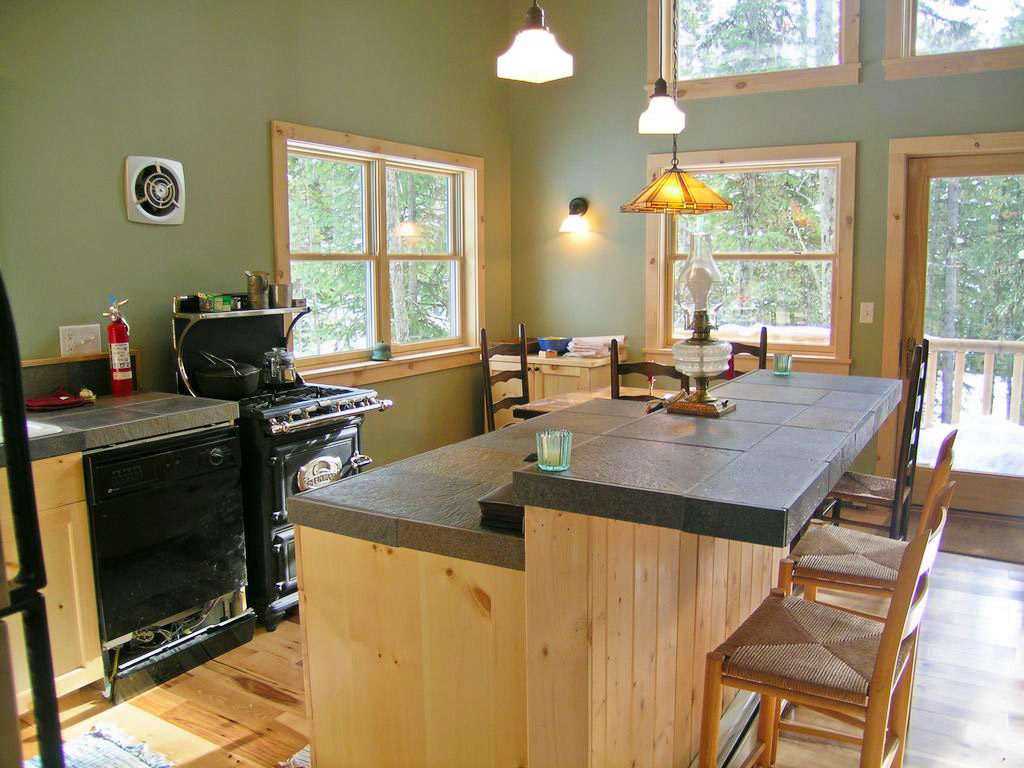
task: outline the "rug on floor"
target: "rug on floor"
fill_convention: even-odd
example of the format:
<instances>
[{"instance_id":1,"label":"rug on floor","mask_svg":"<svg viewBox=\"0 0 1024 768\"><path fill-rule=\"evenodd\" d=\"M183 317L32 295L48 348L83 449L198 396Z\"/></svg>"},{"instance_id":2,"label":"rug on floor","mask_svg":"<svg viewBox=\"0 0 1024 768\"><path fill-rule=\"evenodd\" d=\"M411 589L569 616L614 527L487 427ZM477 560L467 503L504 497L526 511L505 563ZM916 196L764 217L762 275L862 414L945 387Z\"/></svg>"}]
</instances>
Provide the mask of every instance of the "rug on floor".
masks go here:
<instances>
[{"instance_id":1,"label":"rug on floor","mask_svg":"<svg viewBox=\"0 0 1024 768\"><path fill-rule=\"evenodd\" d=\"M174 764L169 761L162 755L151 750L144 744L134 742L123 733L115 728L98 723L86 734L65 742L63 749L66 768L174 768ZM24 762L25 768L38 768L41 764L37 757Z\"/></svg>"},{"instance_id":2,"label":"rug on floor","mask_svg":"<svg viewBox=\"0 0 1024 768\"><path fill-rule=\"evenodd\" d=\"M287 761L280 764L281 768L311 768L311 763L310 748L308 745L296 753Z\"/></svg>"}]
</instances>

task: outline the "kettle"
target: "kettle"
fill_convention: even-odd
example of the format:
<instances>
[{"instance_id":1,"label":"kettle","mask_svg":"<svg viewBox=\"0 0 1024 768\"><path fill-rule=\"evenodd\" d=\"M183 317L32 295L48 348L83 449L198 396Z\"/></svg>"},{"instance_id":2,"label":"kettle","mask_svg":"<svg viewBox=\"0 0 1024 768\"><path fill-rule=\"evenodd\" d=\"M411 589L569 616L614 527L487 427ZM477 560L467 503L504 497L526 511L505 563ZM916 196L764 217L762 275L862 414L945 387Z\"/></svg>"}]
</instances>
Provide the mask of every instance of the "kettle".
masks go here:
<instances>
[{"instance_id":1,"label":"kettle","mask_svg":"<svg viewBox=\"0 0 1024 768\"><path fill-rule=\"evenodd\" d=\"M246 270L244 273L247 277L247 290L250 309L264 309L268 308L268 293L270 282L270 276L268 272L258 271L250 271Z\"/></svg>"},{"instance_id":2,"label":"kettle","mask_svg":"<svg viewBox=\"0 0 1024 768\"><path fill-rule=\"evenodd\" d=\"M271 385L294 384L298 379L294 363L294 354L286 348L274 348L264 353L264 366L263 371L265 383Z\"/></svg>"}]
</instances>

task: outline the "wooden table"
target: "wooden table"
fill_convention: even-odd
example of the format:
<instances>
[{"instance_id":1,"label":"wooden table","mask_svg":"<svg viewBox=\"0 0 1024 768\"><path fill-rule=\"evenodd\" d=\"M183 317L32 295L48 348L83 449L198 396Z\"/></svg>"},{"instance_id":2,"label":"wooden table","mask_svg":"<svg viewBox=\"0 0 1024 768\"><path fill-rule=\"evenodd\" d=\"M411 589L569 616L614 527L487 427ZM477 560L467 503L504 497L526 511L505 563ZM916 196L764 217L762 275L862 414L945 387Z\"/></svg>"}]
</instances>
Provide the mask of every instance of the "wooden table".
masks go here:
<instances>
[{"instance_id":1,"label":"wooden table","mask_svg":"<svg viewBox=\"0 0 1024 768\"><path fill-rule=\"evenodd\" d=\"M515 407L512 412L514 417L526 419L554 412L595 399L611 399L611 390L609 386L605 386L562 393L553 397L532 401L523 405ZM620 394L630 396L642 396L650 394L650 389L642 387L621 387ZM667 398L677 394L679 390L654 389L654 395L658 397Z\"/></svg>"}]
</instances>

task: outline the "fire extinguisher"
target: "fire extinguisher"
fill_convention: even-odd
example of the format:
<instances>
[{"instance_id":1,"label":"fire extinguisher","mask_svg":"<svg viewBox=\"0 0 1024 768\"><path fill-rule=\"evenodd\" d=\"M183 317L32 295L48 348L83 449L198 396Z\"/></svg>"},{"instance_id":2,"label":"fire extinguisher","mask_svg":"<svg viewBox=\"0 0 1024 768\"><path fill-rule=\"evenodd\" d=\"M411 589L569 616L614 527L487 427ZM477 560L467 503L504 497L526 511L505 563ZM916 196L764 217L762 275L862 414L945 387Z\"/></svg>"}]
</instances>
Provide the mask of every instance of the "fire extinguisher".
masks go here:
<instances>
[{"instance_id":1,"label":"fire extinguisher","mask_svg":"<svg viewBox=\"0 0 1024 768\"><path fill-rule=\"evenodd\" d=\"M133 389L132 378L132 368L129 347L129 326L122 314L120 309L128 300L117 301L116 296L111 296L111 303L107 312L102 313L105 317L109 317L111 321L107 327L107 336L109 344L110 360L111 392L113 396L126 396L132 394Z\"/></svg>"}]
</instances>

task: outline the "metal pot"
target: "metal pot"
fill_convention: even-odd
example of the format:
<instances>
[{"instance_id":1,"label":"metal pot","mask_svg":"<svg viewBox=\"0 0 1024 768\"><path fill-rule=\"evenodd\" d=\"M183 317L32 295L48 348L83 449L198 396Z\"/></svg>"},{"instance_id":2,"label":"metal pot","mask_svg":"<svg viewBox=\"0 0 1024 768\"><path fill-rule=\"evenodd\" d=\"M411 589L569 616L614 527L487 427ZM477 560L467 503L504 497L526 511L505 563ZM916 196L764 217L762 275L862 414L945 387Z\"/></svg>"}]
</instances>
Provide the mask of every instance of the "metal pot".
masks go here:
<instances>
[{"instance_id":1,"label":"metal pot","mask_svg":"<svg viewBox=\"0 0 1024 768\"><path fill-rule=\"evenodd\" d=\"M211 366L198 371L196 377L199 391L202 396L215 399L236 400L256 394L259 383L259 369L254 366L229 359L221 358L206 352L200 352L210 362Z\"/></svg>"}]
</instances>

